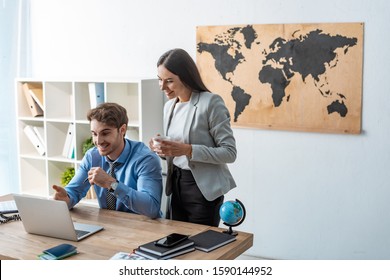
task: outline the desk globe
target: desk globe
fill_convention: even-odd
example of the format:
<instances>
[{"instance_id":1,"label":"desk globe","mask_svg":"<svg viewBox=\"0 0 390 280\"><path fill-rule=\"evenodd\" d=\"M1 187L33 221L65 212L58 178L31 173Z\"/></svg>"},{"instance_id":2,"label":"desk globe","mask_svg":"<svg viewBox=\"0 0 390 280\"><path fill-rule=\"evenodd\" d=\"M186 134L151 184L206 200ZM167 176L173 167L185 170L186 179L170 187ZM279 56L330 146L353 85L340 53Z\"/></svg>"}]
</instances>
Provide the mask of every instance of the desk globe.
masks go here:
<instances>
[{"instance_id":1,"label":"desk globe","mask_svg":"<svg viewBox=\"0 0 390 280\"><path fill-rule=\"evenodd\" d=\"M237 199L235 201L231 200L223 203L220 208L219 213L224 225L228 226L229 228L228 230L223 232L232 235L237 235L238 233L232 230L232 227L235 227L239 225L245 220L246 212L245 208L242 202Z\"/></svg>"}]
</instances>

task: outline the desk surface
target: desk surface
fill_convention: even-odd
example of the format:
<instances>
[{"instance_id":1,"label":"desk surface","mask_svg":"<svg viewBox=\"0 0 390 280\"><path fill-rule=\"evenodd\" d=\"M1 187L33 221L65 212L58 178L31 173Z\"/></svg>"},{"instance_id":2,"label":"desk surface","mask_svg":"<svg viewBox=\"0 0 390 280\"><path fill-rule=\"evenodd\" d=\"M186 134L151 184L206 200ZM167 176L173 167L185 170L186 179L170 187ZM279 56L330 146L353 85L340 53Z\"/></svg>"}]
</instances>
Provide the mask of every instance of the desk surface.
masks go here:
<instances>
[{"instance_id":1,"label":"desk surface","mask_svg":"<svg viewBox=\"0 0 390 280\"><path fill-rule=\"evenodd\" d=\"M67 259L82 260L106 260L113 256L116 252L130 252L140 245L157 239L174 232L191 235L210 229L221 231L225 229L164 219L151 219L146 216L102 209L94 207L79 204L70 211L74 222L98 224L104 226L104 230L94 234L81 241L77 242L35 235L26 233L21 221L14 221L0 225L0 259L19 259L32 260L37 259L37 255L45 249L55 246L61 243L70 243L77 247L79 254L73 256ZM186 259L190 260L201 259L234 259L253 246L253 233L238 232L237 240L233 242L208 253L197 250L177 257L177 259ZM11 198L8 196L0 198L0 200L5 200Z\"/></svg>"}]
</instances>

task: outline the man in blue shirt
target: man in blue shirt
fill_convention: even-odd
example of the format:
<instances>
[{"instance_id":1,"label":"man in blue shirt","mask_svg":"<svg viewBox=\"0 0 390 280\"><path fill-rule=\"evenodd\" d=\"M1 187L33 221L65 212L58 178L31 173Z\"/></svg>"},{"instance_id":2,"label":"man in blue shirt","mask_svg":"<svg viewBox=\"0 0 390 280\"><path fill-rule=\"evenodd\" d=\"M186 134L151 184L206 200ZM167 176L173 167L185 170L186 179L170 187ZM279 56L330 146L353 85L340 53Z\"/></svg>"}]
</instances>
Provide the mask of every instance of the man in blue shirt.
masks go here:
<instances>
[{"instance_id":1,"label":"man in blue shirt","mask_svg":"<svg viewBox=\"0 0 390 280\"><path fill-rule=\"evenodd\" d=\"M94 147L87 151L74 177L65 188L53 185L55 192L54 199L66 201L69 209L78 203L87 193L90 187L93 186L98 199L99 206L103 208L145 215L151 218L157 218L162 216L160 210L162 190L162 174L160 158L143 143L125 138L128 120L126 109L115 103L104 103L89 111L87 117L90 123ZM111 207L109 201L113 201Z\"/></svg>"}]
</instances>

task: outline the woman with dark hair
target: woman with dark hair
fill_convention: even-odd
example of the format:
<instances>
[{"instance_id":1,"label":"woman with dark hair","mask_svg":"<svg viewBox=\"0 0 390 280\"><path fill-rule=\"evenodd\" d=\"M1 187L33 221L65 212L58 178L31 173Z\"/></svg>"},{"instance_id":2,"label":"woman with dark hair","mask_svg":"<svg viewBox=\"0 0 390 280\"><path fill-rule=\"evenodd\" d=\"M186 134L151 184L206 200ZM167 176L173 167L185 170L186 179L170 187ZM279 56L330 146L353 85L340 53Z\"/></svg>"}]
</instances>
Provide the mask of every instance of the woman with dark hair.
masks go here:
<instances>
[{"instance_id":1,"label":"woman with dark hair","mask_svg":"<svg viewBox=\"0 0 390 280\"><path fill-rule=\"evenodd\" d=\"M214 226L218 226L220 221L219 209L223 202L225 194L236 186L235 182L228 168L227 164L235 161L237 154L235 140L230 124L230 115L222 99L219 95L211 93L204 84L194 61L186 51L181 49L172 49L161 56L157 63L157 68L160 87L169 99L164 106L164 132L171 140L163 140L156 138L150 140L149 146L161 157L167 160L168 171L166 185L166 192L168 196L172 194L169 214L171 219Z\"/></svg>"}]
</instances>

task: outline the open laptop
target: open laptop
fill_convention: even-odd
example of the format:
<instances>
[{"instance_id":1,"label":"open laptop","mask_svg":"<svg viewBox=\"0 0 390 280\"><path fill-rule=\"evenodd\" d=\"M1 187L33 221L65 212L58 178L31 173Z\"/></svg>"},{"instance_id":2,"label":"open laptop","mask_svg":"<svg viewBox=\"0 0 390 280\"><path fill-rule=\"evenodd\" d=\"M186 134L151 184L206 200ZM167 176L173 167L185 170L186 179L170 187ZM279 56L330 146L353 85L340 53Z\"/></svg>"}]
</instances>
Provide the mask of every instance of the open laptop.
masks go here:
<instances>
[{"instance_id":1,"label":"open laptop","mask_svg":"<svg viewBox=\"0 0 390 280\"><path fill-rule=\"evenodd\" d=\"M25 230L29 233L51 237L75 241L78 241L87 237L103 229L103 227L98 225L83 224L79 223L74 223L71 218L66 202L57 200L21 194L14 194L14 199Z\"/></svg>"}]
</instances>

